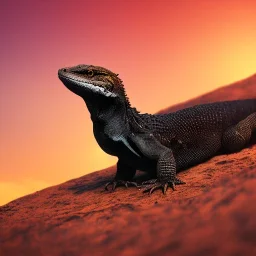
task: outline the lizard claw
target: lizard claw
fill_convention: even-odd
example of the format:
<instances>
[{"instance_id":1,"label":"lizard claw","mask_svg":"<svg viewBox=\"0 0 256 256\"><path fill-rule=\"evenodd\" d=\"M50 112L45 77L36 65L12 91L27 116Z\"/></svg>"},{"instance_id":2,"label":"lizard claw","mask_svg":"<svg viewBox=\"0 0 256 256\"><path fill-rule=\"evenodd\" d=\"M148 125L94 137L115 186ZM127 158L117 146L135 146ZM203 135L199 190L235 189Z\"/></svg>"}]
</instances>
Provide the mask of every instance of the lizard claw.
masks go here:
<instances>
[{"instance_id":1,"label":"lizard claw","mask_svg":"<svg viewBox=\"0 0 256 256\"><path fill-rule=\"evenodd\" d=\"M156 182L151 184L147 186L146 187L143 191L143 193L149 192L150 195L156 190L160 188L162 188L163 194L166 194L167 188L168 190L168 184L169 186L168 182L162 182L164 183L157 181Z\"/></svg>"},{"instance_id":2,"label":"lizard claw","mask_svg":"<svg viewBox=\"0 0 256 256\"><path fill-rule=\"evenodd\" d=\"M176 177L175 178L174 184L177 185L182 185L187 183L183 181Z\"/></svg>"},{"instance_id":3,"label":"lizard claw","mask_svg":"<svg viewBox=\"0 0 256 256\"><path fill-rule=\"evenodd\" d=\"M163 189L162 187L163 194L166 194L166 192L168 188L168 183L165 183Z\"/></svg>"},{"instance_id":4,"label":"lizard claw","mask_svg":"<svg viewBox=\"0 0 256 256\"><path fill-rule=\"evenodd\" d=\"M108 190L110 189L107 188L111 185L112 185L112 189L111 190L114 191L115 190L117 186L126 186L124 187L128 188L128 186L132 186L139 187L137 183L135 182L120 180L114 180L110 182L108 182L105 186L105 190L109 191Z\"/></svg>"},{"instance_id":5,"label":"lizard claw","mask_svg":"<svg viewBox=\"0 0 256 256\"><path fill-rule=\"evenodd\" d=\"M166 194L168 187L171 187L174 191L176 187L176 185L184 184L186 183L177 178L174 178L174 180L165 181L161 181L157 179L155 179L143 182L142 185L146 185L145 190L144 188L143 192L149 192L149 194L151 194L157 189L162 189L163 194Z\"/></svg>"}]
</instances>

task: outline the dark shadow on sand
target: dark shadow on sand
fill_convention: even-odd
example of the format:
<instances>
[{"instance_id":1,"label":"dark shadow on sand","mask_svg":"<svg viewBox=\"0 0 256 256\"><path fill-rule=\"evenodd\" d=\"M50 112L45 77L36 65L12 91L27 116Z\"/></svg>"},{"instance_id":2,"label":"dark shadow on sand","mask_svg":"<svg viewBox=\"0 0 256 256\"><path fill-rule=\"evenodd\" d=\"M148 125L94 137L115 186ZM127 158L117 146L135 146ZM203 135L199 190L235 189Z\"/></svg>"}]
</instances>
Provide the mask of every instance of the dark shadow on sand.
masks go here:
<instances>
[{"instance_id":1,"label":"dark shadow on sand","mask_svg":"<svg viewBox=\"0 0 256 256\"><path fill-rule=\"evenodd\" d=\"M73 194L75 194L79 195L84 193L88 191L95 191L98 189L102 189L100 190L105 191L105 185L113 179L113 174L112 174L105 176L101 177L97 177L90 181L85 181L83 184L83 181L79 182L79 183L68 187L67 189L73 191ZM140 184L141 183L146 180L154 178L149 175L149 174L138 171L134 179L134 181L135 181Z\"/></svg>"}]
</instances>

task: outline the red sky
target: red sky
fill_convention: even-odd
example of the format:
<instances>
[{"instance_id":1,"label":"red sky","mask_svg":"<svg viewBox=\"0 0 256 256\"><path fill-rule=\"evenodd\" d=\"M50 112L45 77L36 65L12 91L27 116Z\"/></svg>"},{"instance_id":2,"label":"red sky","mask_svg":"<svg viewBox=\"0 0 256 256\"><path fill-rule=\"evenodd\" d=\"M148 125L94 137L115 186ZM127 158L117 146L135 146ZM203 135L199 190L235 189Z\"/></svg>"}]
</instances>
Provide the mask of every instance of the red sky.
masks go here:
<instances>
[{"instance_id":1,"label":"red sky","mask_svg":"<svg viewBox=\"0 0 256 256\"><path fill-rule=\"evenodd\" d=\"M88 112L83 101L64 87L57 77L57 70L62 67L84 63L103 66L120 74L132 104L142 112L153 112L253 74L256 70L256 0L225 0L221 1L205 0L175 0L163 1L159 0L137 1L98 0L90 1L65 0L55 1L45 0L21 1L9 0L1 2L0 15L1 42L0 125L0 205L20 196L114 164L117 159L104 153L95 142L92 132L92 126Z\"/></svg>"}]
</instances>

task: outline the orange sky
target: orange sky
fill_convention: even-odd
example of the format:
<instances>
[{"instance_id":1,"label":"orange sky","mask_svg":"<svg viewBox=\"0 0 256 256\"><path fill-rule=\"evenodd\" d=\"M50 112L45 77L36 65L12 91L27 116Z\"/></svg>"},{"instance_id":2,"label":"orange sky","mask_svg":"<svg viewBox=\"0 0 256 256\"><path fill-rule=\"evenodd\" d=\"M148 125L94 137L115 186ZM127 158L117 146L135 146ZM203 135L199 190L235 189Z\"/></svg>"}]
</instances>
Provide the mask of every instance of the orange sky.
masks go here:
<instances>
[{"instance_id":1,"label":"orange sky","mask_svg":"<svg viewBox=\"0 0 256 256\"><path fill-rule=\"evenodd\" d=\"M51 185L59 183L114 164L117 159L104 153L95 142L88 112L83 101L64 87L57 77L57 70L62 67L83 63L103 66L119 73L126 87L131 103L143 112L153 112L253 74L256 70L256 0L225 0L221 1L205 0L191 0L105 1L67 1L11 0L1 3L0 18L1 42L0 125L0 205L13 199Z\"/></svg>"}]
</instances>

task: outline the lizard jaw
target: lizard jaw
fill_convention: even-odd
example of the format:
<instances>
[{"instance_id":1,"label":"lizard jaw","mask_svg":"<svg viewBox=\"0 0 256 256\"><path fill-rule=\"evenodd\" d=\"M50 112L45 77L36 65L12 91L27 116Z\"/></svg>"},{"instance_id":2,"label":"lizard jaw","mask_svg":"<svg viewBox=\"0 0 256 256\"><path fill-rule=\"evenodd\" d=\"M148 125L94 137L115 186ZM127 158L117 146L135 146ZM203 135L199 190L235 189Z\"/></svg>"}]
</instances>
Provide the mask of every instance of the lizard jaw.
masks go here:
<instances>
[{"instance_id":1,"label":"lizard jaw","mask_svg":"<svg viewBox=\"0 0 256 256\"><path fill-rule=\"evenodd\" d=\"M66 71L65 67L64 69L60 69L58 72L58 76L59 78L64 84L67 87L71 90L73 89L71 87L79 89L91 91L91 92L102 95L106 97L110 97L114 98L118 96L116 94L111 92L104 88L104 83L99 81L94 81L92 82L84 79L78 76L77 75Z\"/></svg>"}]
</instances>

